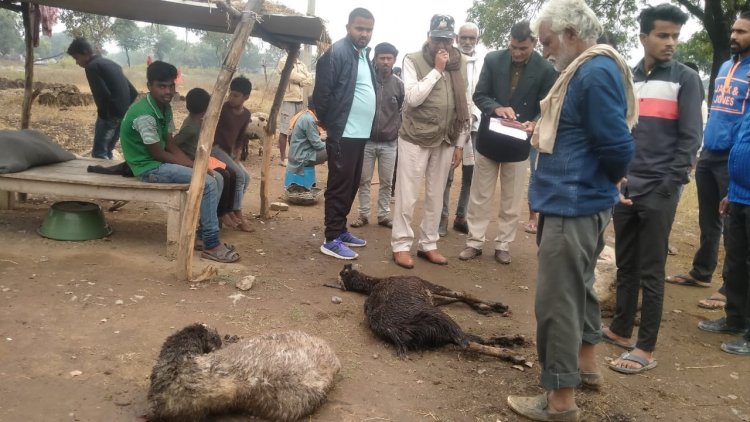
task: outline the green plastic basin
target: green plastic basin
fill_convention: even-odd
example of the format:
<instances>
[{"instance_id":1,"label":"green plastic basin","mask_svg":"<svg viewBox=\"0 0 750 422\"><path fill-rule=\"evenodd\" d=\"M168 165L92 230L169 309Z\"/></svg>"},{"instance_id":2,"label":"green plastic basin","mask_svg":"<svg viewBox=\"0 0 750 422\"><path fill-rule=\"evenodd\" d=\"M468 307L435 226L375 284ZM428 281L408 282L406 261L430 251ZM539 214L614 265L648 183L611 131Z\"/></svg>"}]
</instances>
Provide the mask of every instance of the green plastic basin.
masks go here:
<instances>
[{"instance_id":1,"label":"green plastic basin","mask_svg":"<svg viewBox=\"0 0 750 422\"><path fill-rule=\"evenodd\" d=\"M37 231L41 236L55 240L78 241L99 239L110 235L113 231L106 222L101 208L98 204L79 201L65 201L53 203L50 208L42 224Z\"/></svg>"}]
</instances>

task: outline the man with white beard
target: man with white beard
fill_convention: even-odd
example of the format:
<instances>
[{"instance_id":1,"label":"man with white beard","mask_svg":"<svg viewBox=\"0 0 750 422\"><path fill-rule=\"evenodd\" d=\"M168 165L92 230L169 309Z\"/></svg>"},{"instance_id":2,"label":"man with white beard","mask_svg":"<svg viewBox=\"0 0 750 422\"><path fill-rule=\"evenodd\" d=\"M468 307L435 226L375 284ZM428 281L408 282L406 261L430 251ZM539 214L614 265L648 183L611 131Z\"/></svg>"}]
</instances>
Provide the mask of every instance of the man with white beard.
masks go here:
<instances>
[{"instance_id":1,"label":"man with white beard","mask_svg":"<svg viewBox=\"0 0 750 422\"><path fill-rule=\"evenodd\" d=\"M562 73L541 105L541 116L535 127L532 142L539 154L531 200L533 209L540 214L537 236L538 250L538 270L535 309L537 324L537 348L541 369L541 385L547 391L535 397L509 396L507 402L512 410L530 419L540 421L579 421L580 413L575 400L575 390L579 385L593 389L601 388L603 378L596 365L595 345L601 341L600 309L593 289L596 260L604 245L604 231L609 223L613 207L619 200L618 184L625 175L636 148L630 131L637 119L637 108L632 88L632 73L622 58L611 46L595 44L603 29L593 11L581 0L549 0L531 26L543 47L543 54Z\"/></svg>"},{"instance_id":2,"label":"man with white beard","mask_svg":"<svg viewBox=\"0 0 750 422\"><path fill-rule=\"evenodd\" d=\"M472 102L471 112L472 116L470 139L466 143L463 151L462 168L462 182L453 225L454 229L462 233L468 233L468 228L466 220L466 213L469 197L474 167L474 157L476 150L474 143L478 131L481 112ZM456 37L459 49L466 59L467 73L467 97L470 102L483 65L484 58L475 50L479 40L479 29L476 24L468 22L461 26ZM450 170L443 198L443 205L438 233L442 237L447 235L449 215L450 190L454 177L454 171Z\"/></svg>"}]
</instances>

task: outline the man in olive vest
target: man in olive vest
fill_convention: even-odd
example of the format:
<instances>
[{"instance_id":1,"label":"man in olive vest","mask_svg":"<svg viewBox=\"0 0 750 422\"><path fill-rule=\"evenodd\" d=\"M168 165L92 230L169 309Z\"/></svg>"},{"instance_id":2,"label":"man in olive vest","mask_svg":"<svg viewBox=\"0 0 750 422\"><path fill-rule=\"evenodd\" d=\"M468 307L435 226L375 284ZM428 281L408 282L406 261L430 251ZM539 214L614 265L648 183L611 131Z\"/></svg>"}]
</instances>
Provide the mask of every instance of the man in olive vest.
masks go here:
<instances>
[{"instance_id":1,"label":"man in olive vest","mask_svg":"<svg viewBox=\"0 0 750 422\"><path fill-rule=\"evenodd\" d=\"M402 125L399 132L397 178L391 245L395 263L405 268L414 268L410 251L415 235L411 227L413 211L420 192L420 184L424 179L425 193L417 256L434 264L447 265L447 259L437 250L438 230L442 207L442 199L449 172L461 163L464 143L469 134L470 104L466 94L466 61L459 49L453 46L454 34L454 19L447 15L436 15L432 17L427 41L420 51L406 55L403 64L403 74L405 97Z\"/></svg>"}]
</instances>

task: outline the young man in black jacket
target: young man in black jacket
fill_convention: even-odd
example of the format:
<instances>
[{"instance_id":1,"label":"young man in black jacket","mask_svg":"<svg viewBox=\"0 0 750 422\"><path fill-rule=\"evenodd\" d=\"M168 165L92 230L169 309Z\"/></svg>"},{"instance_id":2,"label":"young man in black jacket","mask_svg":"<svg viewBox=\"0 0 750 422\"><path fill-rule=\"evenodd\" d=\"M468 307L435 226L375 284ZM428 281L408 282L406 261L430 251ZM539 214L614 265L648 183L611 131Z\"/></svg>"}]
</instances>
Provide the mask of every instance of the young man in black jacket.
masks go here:
<instances>
[{"instance_id":1,"label":"young man in black jacket","mask_svg":"<svg viewBox=\"0 0 750 422\"><path fill-rule=\"evenodd\" d=\"M367 45L371 39L374 22L374 16L367 9L357 8L350 13L347 28L347 37L336 42L318 61L316 68L316 80L313 97L319 122L327 130L328 180L325 195L325 242L320 249L322 253L341 259L354 259L359 255L349 248L366 246L366 241L351 234L346 228L346 218L350 211L359 186L366 142L370 137L376 109L376 83Z\"/></svg>"},{"instance_id":2,"label":"young man in black jacket","mask_svg":"<svg viewBox=\"0 0 750 422\"><path fill-rule=\"evenodd\" d=\"M115 146L119 138L119 128L121 120L130 106L137 96L137 91L124 75L122 69L118 64L95 53L88 41L83 38L75 38L66 52L73 57L78 65L85 69L86 76L97 108L97 119L95 125L92 156L96 158L112 159Z\"/></svg>"}]
</instances>

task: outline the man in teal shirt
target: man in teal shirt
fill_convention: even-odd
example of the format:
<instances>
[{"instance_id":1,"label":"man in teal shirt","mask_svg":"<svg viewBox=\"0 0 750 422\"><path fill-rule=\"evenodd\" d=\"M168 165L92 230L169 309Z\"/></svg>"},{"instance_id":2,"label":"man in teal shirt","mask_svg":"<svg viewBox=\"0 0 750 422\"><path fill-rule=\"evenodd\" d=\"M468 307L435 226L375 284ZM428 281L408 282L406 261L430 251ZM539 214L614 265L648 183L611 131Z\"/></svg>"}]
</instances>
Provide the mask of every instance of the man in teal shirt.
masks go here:
<instances>
[{"instance_id":1,"label":"man in teal shirt","mask_svg":"<svg viewBox=\"0 0 750 422\"><path fill-rule=\"evenodd\" d=\"M170 103L175 93L175 80L177 76L177 70L173 65L160 61L154 61L147 69L147 86L150 92L144 99L132 105L124 116L120 130L120 137L125 160L135 176L148 183L191 183L193 161L185 155L173 141L172 134L175 130ZM235 249L219 241L219 227L217 213L217 207L219 192L216 181L213 177L206 177L200 208L200 227L197 238L202 242L202 257L220 262L235 262L240 258Z\"/></svg>"},{"instance_id":2,"label":"man in teal shirt","mask_svg":"<svg viewBox=\"0 0 750 422\"><path fill-rule=\"evenodd\" d=\"M357 8L350 13L347 28L347 37L338 41L319 59L316 69L316 80L313 97L319 122L327 131L328 181L325 193L325 243L320 247L321 253L341 259L355 259L359 255L349 248L366 246L366 241L355 236L346 230L346 218L350 211L358 189L361 176L365 145L370 137L376 111L375 78L367 46L371 38L374 21L373 15L367 9Z\"/></svg>"}]
</instances>

